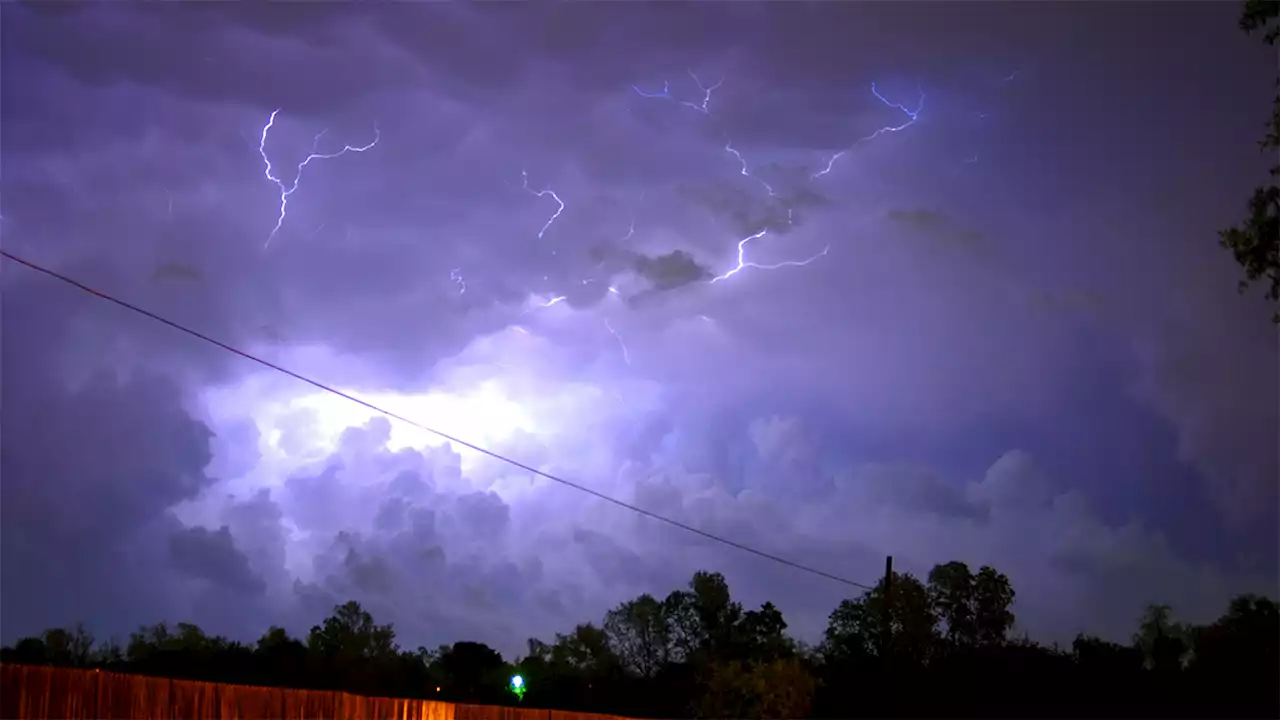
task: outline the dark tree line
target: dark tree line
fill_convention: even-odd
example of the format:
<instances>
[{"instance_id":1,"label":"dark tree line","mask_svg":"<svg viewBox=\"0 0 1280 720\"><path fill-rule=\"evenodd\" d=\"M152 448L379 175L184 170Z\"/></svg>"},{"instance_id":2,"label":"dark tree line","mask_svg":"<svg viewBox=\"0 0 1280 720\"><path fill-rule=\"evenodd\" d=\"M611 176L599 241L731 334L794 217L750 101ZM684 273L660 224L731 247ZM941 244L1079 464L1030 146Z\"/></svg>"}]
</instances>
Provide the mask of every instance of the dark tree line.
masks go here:
<instances>
[{"instance_id":1,"label":"dark tree line","mask_svg":"<svg viewBox=\"0 0 1280 720\"><path fill-rule=\"evenodd\" d=\"M1242 595L1211 625L1195 626L1177 622L1168 606L1152 606L1137 620L1132 641L1124 645L1081 634L1069 648L1044 646L1013 634L1015 592L1008 578L989 566L974 572L962 562L937 565L923 581L907 573L893 574L886 597L884 582L854 599L845 600L831 613L823 641L811 648L788 636L784 615L770 602L751 610L734 600L725 579L719 573L696 572L688 586L660 599L644 594L609 611L601 624L582 624L548 642L531 638L525 657L509 663L487 645L471 642L411 650L398 646L392 625L380 625L354 601L340 606L301 640L274 626L252 645L208 635L192 624L141 627L124 643L97 643L83 627L50 630L2 649L3 661L101 668L176 678L319 689L486 704L513 704L644 717L791 718L809 717L1017 715L1028 716L1219 716L1280 717L1280 613L1274 600ZM527 692L521 700L508 690L511 676L522 676Z\"/></svg>"}]
</instances>

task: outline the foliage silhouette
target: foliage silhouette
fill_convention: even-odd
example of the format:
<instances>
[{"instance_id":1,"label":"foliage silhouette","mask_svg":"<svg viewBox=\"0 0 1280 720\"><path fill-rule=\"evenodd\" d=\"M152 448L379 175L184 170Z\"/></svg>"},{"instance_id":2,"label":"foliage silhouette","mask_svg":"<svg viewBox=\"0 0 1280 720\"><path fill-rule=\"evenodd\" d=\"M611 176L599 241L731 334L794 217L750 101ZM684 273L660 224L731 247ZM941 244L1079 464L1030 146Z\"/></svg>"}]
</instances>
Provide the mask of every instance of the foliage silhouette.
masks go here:
<instances>
[{"instance_id":1,"label":"foliage silhouette","mask_svg":"<svg viewBox=\"0 0 1280 720\"><path fill-rule=\"evenodd\" d=\"M1273 600L1250 595L1235 599L1218 620L1202 628L1179 622L1168 606L1152 605L1136 621L1132 642L1125 645L1081 634L1068 649L1042 646L1012 634L1014 589L1006 576L987 566L975 572L961 562L936 565L922 581L908 573L894 573L887 610L884 583L839 604L818 647L807 647L788 636L784 615L770 603L745 611L720 573L701 572L662 600L644 594L609 611L600 626L585 623L547 642L530 638L526 656L510 664L484 644L462 641L433 650L401 648L391 625L380 625L355 601L338 606L301 641L272 626L252 645L206 634L193 624L158 624L133 632L126 643L96 643L83 626L50 630L0 650L5 662L103 668L176 678L317 689L495 705L516 705L658 718L697 717L770 718L888 716L1053 716L1280 717L1280 611ZM521 701L506 686L514 673L523 676L527 693Z\"/></svg>"},{"instance_id":2,"label":"foliage silhouette","mask_svg":"<svg viewBox=\"0 0 1280 720\"><path fill-rule=\"evenodd\" d=\"M1219 246L1232 252L1235 259L1243 268L1245 277L1238 285L1243 293L1251 283L1269 281L1270 287L1265 289L1265 297L1272 303L1280 302L1280 188L1275 184L1280 177L1280 162L1270 169L1271 183L1256 188L1247 203L1247 215L1241 223L1220 232ZM1246 0L1239 23L1241 29L1247 33L1261 31L1263 43L1273 47L1280 36L1280 0ZM1273 157L1280 155L1280 75L1276 80L1277 91L1271 117L1266 123L1264 137L1259 143L1261 150ZM1280 309L1273 314L1273 321L1280 324Z\"/></svg>"}]
</instances>

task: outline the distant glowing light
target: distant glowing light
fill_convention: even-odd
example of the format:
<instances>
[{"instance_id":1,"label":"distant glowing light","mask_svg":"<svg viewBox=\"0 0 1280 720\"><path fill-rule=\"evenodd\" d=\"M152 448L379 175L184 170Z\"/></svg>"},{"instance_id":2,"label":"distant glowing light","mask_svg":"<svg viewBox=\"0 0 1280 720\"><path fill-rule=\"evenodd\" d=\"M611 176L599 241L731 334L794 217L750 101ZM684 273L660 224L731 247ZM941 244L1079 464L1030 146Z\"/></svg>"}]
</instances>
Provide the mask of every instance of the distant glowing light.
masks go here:
<instances>
[{"instance_id":1,"label":"distant glowing light","mask_svg":"<svg viewBox=\"0 0 1280 720\"><path fill-rule=\"evenodd\" d=\"M522 700L526 690L524 679L519 675L514 675L510 681L509 688L512 693L516 695L518 699Z\"/></svg>"},{"instance_id":2,"label":"distant glowing light","mask_svg":"<svg viewBox=\"0 0 1280 720\"><path fill-rule=\"evenodd\" d=\"M384 409L462 439L486 446L495 445L521 433L532 433L539 429L532 412L509 397L499 381L487 380L467 389L451 392L436 391L418 394L350 391L352 395ZM327 393L314 393L279 401L265 403L250 412L253 418L264 431L264 441L271 451L302 460L323 457L334 452L345 429L364 425L381 414L341 397ZM387 446L390 451L441 445L446 442L404 423L393 422ZM296 440L284 444L280 428L300 412L306 413L311 419L303 433L300 446ZM480 458L464 448L454 448L461 453L465 468Z\"/></svg>"}]
</instances>

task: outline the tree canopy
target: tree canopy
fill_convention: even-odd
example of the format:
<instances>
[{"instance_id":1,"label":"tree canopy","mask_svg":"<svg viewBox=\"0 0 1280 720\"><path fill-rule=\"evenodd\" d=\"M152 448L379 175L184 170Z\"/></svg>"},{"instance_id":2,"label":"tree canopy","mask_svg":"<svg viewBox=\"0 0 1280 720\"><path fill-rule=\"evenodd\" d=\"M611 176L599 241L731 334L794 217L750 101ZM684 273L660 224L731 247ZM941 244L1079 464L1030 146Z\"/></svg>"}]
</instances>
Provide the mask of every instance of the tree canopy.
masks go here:
<instances>
[{"instance_id":1,"label":"tree canopy","mask_svg":"<svg viewBox=\"0 0 1280 720\"><path fill-rule=\"evenodd\" d=\"M607 611L601 624L584 623L548 641L529 639L525 655L510 662L485 644L461 641L432 650L399 646L393 625L380 625L356 601L339 605L302 640L272 626L253 644L208 635L195 625L160 623L134 631L125 643L96 641L82 625L21 639L0 656L6 662L104 668L177 678L318 689L485 704L516 705L660 718L697 717L773 718L1003 714L1280 716L1280 613L1274 600L1250 595L1236 598L1217 621L1201 627L1179 621L1169 606L1152 604L1135 622L1132 640L1125 645L1082 634L1067 648L1043 646L1015 635L1014 592L1010 579L994 568L951 562L935 566L923 579L897 572L888 581L838 604L820 643L810 648L789 635L782 611L770 602L746 610L720 573L699 572L663 599L644 594ZM521 696L511 691L510 679L518 673L523 681Z\"/></svg>"},{"instance_id":2,"label":"tree canopy","mask_svg":"<svg viewBox=\"0 0 1280 720\"><path fill-rule=\"evenodd\" d=\"M1270 170L1271 182L1255 188L1247 203L1247 213L1245 219L1236 225L1221 231L1219 243L1223 248L1231 251L1235 259L1243 268L1245 277L1239 284L1242 293L1253 283L1264 283L1265 297L1273 303L1280 302L1280 188L1276 183L1280 176L1280 162L1276 162ZM1240 20L1240 28L1248 33L1260 32L1264 43L1273 47L1280 36L1280 0L1246 0ZM1273 157L1280 157L1280 75L1276 80L1277 91L1270 119L1266 122L1264 136L1259 143L1261 150ZM1273 321L1280 324L1280 309L1273 314Z\"/></svg>"}]
</instances>

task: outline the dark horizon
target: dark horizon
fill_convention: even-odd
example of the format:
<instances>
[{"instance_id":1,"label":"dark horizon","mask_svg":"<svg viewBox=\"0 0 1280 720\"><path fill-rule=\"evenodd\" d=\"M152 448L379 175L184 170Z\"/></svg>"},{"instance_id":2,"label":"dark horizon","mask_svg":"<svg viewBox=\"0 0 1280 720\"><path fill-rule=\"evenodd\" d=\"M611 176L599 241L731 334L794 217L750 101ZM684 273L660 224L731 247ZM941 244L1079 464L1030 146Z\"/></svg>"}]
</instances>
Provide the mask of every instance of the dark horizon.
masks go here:
<instances>
[{"instance_id":1,"label":"dark horizon","mask_svg":"<svg viewBox=\"0 0 1280 720\"><path fill-rule=\"evenodd\" d=\"M36 667L99 669L151 677L230 684L217 692L198 686L170 687L156 696L130 677L55 682L38 672L6 671L5 718L51 720L59 711L97 718L195 716L211 706L246 720L290 715L280 708L297 707L303 715L341 718L396 717L423 712L398 702L353 708L337 698L297 696L296 690L339 691L372 698L416 699L649 718L799 718L960 716L1087 717L1273 717L1280 713L1280 609L1272 598L1235 597L1219 618L1205 627L1183 622L1165 605L1150 605L1136 622L1130 643L1113 643L1082 632L1067 648L1043 646L1013 634L1015 587L998 569L951 562L935 566L924 579L894 571L888 558L883 581L832 610L822 643L810 647L788 635L785 617L771 602L751 610L736 600L723 575L702 571L662 598L642 594L610 610L600 622L583 623L548 640L529 637L525 654L509 660L483 643L464 640L434 648L400 646L393 624L380 624L354 600L338 606L301 641L272 626L252 645L206 635L197 625L160 623L137 629L125 644L95 641L83 626L50 630L0 650L0 662ZM284 688L282 695L265 695L254 687Z\"/></svg>"}]
</instances>

